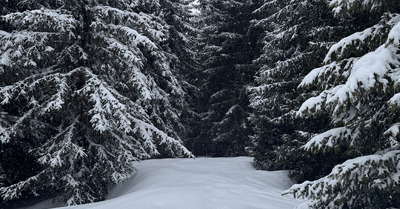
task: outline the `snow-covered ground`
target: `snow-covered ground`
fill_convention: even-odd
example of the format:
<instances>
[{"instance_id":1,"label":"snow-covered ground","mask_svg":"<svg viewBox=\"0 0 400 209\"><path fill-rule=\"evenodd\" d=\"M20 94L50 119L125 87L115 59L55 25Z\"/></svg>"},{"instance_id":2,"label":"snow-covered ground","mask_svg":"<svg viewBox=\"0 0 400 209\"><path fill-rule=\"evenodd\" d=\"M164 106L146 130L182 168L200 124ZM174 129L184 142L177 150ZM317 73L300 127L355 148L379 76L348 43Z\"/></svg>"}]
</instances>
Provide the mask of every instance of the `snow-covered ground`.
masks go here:
<instances>
[{"instance_id":1,"label":"snow-covered ground","mask_svg":"<svg viewBox=\"0 0 400 209\"><path fill-rule=\"evenodd\" d=\"M148 160L137 163L138 172L130 179L112 189L106 201L91 204L62 208L65 209L130 209L134 208L147 209L292 209L303 201L293 199L289 196L281 196L282 192L290 187L294 183L289 179L286 171L277 171L273 172L256 170L252 166L252 158L248 157L238 157L234 158L207 158L185 159L166 159Z\"/></svg>"}]
</instances>

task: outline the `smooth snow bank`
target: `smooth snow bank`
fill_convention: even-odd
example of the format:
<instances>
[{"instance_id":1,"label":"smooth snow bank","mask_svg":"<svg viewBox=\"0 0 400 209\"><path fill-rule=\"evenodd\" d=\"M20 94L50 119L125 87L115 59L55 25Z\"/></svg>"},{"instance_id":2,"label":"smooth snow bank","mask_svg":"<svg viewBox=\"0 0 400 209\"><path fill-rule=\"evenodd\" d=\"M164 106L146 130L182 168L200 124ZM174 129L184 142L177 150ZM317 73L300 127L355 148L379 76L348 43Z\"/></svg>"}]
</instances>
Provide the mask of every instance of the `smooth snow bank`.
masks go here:
<instances>
[{"instance_id":1,"label":"smooth snow bank","mask_svg":"<svg viewBox=\"0 0 400 209\"><path fill-rule=\"evenodd\" d=\"M247 157L237 157L235 158L207 158L185 159L166 159L148 160L140 162L135 166L140 170L132 178L112 189L109 196L106 201L96 203L64 208L65 209L130 209L134 208L147 209L267 209L291 209L302 202L294 199L289 196L281 196L281 193L293 185L292 181L288 177L287 171L277 171L273 172L256 170L251 166L253 158Z\"/></svg>"}]
</instances>

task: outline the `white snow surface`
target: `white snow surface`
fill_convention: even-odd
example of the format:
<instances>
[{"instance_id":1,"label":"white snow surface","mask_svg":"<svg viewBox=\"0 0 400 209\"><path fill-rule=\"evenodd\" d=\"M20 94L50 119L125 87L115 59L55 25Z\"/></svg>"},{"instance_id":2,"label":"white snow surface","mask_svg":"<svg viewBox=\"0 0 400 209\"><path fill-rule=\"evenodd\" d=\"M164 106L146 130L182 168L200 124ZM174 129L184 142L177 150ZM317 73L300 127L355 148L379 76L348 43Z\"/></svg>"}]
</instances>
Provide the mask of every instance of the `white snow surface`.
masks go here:
<instances>
[{"instance_id":1,"label":"white snow surface","mask_svg":"<svg viewBox=\"0 0 400 209\"><path fill-rule=\"evenodd\" d=\"M266 171L254 169L252 165L253 159L249 157L236 157L234 158L206 158L184 159L160 159L148 160L136 163L136 167L140 170L128 180L114 187L111 191L106 201L84 205L62 208L65 209L108 209L112 208L125 209L137 208L144 209L286 209L293 208L304 201L293 199L290 195L282 196L281 193L292 186L293 182L289 179L287 171Z\"/></svg>"}]
</instances>

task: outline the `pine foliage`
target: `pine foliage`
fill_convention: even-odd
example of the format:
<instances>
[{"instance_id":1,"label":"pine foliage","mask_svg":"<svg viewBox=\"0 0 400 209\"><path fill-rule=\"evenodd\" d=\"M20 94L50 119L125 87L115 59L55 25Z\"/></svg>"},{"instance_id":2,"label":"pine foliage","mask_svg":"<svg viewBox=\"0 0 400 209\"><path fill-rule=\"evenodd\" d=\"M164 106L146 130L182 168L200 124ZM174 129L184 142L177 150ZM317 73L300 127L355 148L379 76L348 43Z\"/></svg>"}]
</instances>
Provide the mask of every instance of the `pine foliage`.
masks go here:
<instances>
[{"instance_id":1,"label":"pine foliage","mask_svg":"<svg viewBox=\"0 0 400 209\"><path fill-rule=\"evenodd\" d=\"M0 196L2 203L29 195L40 196L47 190L56 191L57 196L68 205L97 201L104 198L110 185L125 180L135 169L132 165L133 161L159 156L191 156L190 152L182 145L179 135L185 128L179 120L180 115L187 105L184 101L185 93L181 83L175 74L183 68L168 44L173 37L170 25L161 17L171 4L155 1L150 5L144 2L118 1L6 1L3 8L0 23L0 105L0 140L1 158L14 163L1 161Z\"/></svg>"}]
</instances>

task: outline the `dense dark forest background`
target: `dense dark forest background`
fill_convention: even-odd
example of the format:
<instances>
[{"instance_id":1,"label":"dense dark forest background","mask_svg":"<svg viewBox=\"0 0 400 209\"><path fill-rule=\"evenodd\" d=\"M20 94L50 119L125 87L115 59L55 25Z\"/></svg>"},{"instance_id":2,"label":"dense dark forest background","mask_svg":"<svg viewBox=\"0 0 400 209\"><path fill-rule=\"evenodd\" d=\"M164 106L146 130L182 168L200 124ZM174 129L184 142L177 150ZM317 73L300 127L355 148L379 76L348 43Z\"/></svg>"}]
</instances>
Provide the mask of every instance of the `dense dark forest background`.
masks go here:
<instances>
[{"instance_id":1,"label":"dense dark forest background","mask_svg":"<svg viewBox=\"0 0 400 209\"><path fill-rule=\"evenodd\" d=\"M299 183L286 192L298 196L312 199L309 205L314 208L381 208L400 207L400 50L400 2L393 0L200 0L195 2L188 0L0 0L0 136L0 207L22 207L23 200L36 201L52 198L67 205L73 205L102 200L106 196L109 186L125 180L135 169L131 162L151 158L209 156L253 156L257 168L269 170L289 169L291 177Z\"/></svg>"}]
</instances>

